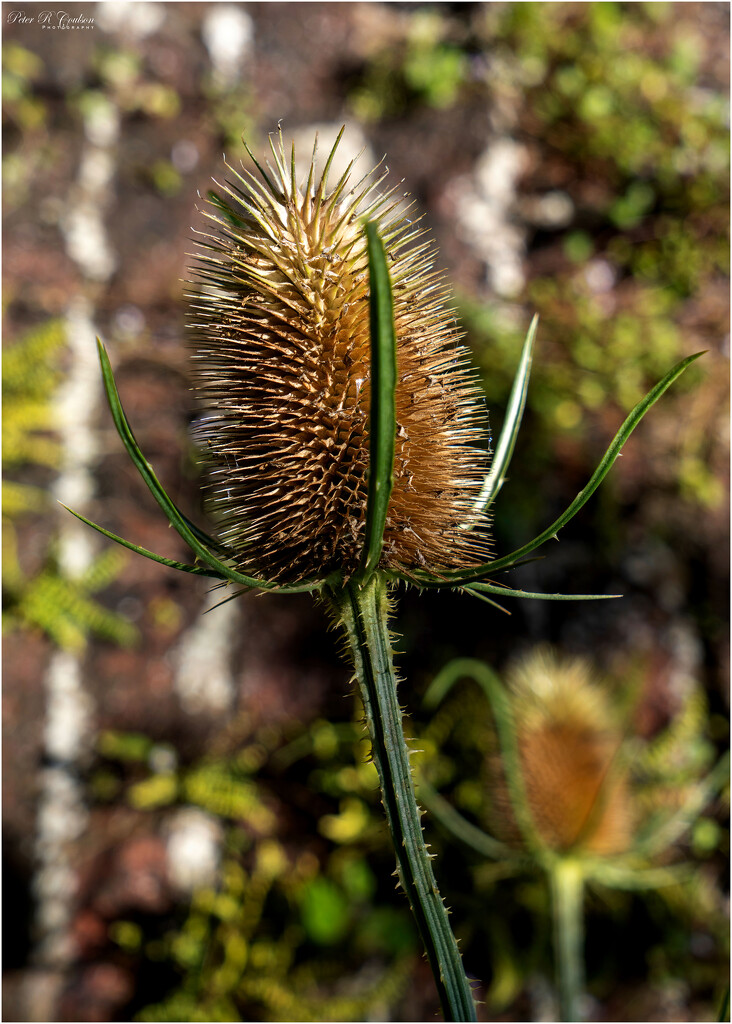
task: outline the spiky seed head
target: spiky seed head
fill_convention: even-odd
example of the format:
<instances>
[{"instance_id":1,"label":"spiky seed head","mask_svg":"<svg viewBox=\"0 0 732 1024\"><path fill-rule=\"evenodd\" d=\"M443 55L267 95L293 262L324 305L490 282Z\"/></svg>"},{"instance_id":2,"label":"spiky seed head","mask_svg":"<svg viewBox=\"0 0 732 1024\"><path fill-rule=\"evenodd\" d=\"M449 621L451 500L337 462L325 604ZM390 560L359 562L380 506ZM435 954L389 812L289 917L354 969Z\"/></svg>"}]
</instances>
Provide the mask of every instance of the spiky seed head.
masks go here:
<instances>
[{"instance_id":1,"label":"spiky seed head","mask_svg":"<svg viewBox=\"0 0 732 1024\"><path fill-rule=\"evenodd\" d=\"M298 185L293 151L288 162L281 134L270 142L274 165L232 173L207 211L213 227L205 234L194 272L196 283L190 292L197 387L205 413L201 438L211 464L209 494L222 537L244 571L256 570L277 582L319 581L340 570L347 579L359 565L364 539L369 463L370 353L367 251L362 219L367 217L376 223L388 253L394 293L398 379L396 391L397 431L393 489L387 517L380 567L400 571L470 567L487 559L485 523L470 531L460 527L471 517L488 462L487 422L482 397L470 373L441 276L434 268L434 253L423 232L397 212L403 198L378 192L383 178L372 172L351 188L348 169L331 188L327 180L332 151L320 178L315 173L315 147L308 177Z\"/></svg>"},{"instance_id":2,"label":"spiky seed head","mask_svg":"<svg viewBox=\"0 0 732 1024\"><path fill-rule=\"evenodd\" d=\"M632 808L627 776L616 759L622 738L605 690L592 680L589 665L581 659L559 658L550 648L540 647L513 666L507 673L527 800L539 835L549 847L560 852L579 844L579 848L602 856L627 850L632 836ZM508 840L518 836L509 802L502 765L493 757L489 769L496 783L493 827Z\"/></svg>"}]
</instances>

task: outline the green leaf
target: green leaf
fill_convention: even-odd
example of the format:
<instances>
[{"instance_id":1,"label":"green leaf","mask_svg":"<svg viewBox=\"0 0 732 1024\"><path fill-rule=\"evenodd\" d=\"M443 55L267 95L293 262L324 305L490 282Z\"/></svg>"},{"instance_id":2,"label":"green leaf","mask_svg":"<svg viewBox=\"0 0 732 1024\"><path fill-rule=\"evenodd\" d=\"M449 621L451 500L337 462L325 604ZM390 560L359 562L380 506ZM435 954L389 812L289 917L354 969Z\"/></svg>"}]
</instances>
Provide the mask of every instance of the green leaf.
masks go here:
<instances>
[{"instance_id":1,"label":"green leaf","mask_svg":"<svg viewBox=\"0 0 732 1024\"><path fill-rule=\"evenodd\" d=\"M131 551L164 565L193 574L214 578L225 579L224 575L214 570L190 565L160 556L140 546L134 544L105 529L69 507L59 503L69 512L78 519L103 535Z\"/></svg>"},{"instance_id":2,"label":"green leaf","mask_svg":"<svg viewBox=\"0 0 732 1024\"><path fill-rule=\"evenodd\" d=\"M367 239L370 283L371 384L369 476L364 547L357 576L360 582L365 582L377 566L381 555L388 505L392 489L396 433L396 416L395 393L397 377L396 348L392 292L384 247L373 222L364 224Z\"/></svg>"},{"instance_id":3,"label":"green leaf","mask_svg":"<svg viewBox=\"0 0 732 1024\"><path fill-rule=\"evenodd\" d=\"M607 860L601 861L583 861L588 879L607 887L631 891L656 890L663 887L681 884L691 876L690 865L684 864L657 868L641 866L632 862L628 864L621 863L615 864Z\"/></svg>"},{"instance_id":4,"label":"green leaf","mask_svg":"<svg viewBox=\"0 0 732 1024\"><path fill-rule=\"evenodd\" d=\"M487 597L485 594L480 593L477 591L470 591L470 589L466 587L462 587L459 589L466 593L470 593L470 595L490 605L505 614L511 616L512 613L507 610L501 605Z\"/></svg>"},{"instance_id":5,"label":"green leaf","mask_svg":"<svg viewBox=\"0 0 732 1024\"><path fill-rule=\"evenodd\" d=\"M551 539L556 539L559 531L579 512L602 482L620 453L629 436L652 406L686 369L693 362L705 353L699 352L682 360L671 369L632 410L613 439L603 458L587 484L570 505L547 529L522 547L503 557L473 569L447 571L438 577L415 571L414 576L419 585L434 586L455 583L480 581L488 573L514 566L517 561Z\"/></svg>"},{"instance_id":6,"label":"green leaf","mask_svg":"<svg viewBox=\"0 0 732 1024\"><path fill-rule=\"evenodd\" d=\"M428 783L421 777L418 781L418 796L427 809L446 830L463 843L483 856L493 859L505 858L526 861L526 857L518 853L474 825L462 816L459 811Z\"/></svg>"},{"instance_id":7,"label":"green leaf","mask_svg":"<svg viewBox=\"0 0 732 1024\"><path fill-rule=\"evenodd\" d=\"M146 484L165 514L169 522L199 558L223 578L248 587L288 593L317 590L320 584L310 583L293 586L280 586L275 583L256 579L234 570L211 554L207 546L218 547L217 543L196 527L181 513L166 493L138 446L125 415L119 397L109 359L103 344L97 340L104 385L116 429L128 453ZM113 536L111 538L135 551L134 546ZM146 556L159 561L159 557L147 552Z\"/></svg>"},{"instance_id":8,"label":"green leaf","mask_svg":"<svg viewBox=\"0 0 732 1024\"><path fill-rule=\"evenodd\" d=\"M170 519L169 511L173 511L175 515L199 541L211 547L221 549L221 545L198 528L180 512L165 492L156 477L150 465L142 454L132 432L121 404L107 353L101 341L97 339L99 355L105 389L115 425L123 443L151 492Z\"/></svg>"},{"instance_id":9,"label":"green leaf","mask_svg":"<svg viewBox=\"0 0 732 1024\"><path fill-rule=\"evenodd\" d=\"M332 945L341 940L347 932L349 924L349 905L342 891L327 878L321 876L315 878L307 884L302 894L302 905L301 910L303 926L309 938L320 945Z\"/></svg>"},{"instance_id":10,"label":"green leaf","mask_svg":"<svg viewBox=\"0 0 732 1024\"><path fill-rule=\"evenodd\" d=\"M545 859L546 848L536 828L527 797L510 697L500 679L490 667L477 659L459 658L448 663L433 680L423 698L424 707L430 709L436 708L460 678L469 678L475 681L483 691L491 708L501 749L501 756L514 815L528 850L541 862Z\"/></svg>"},{"instance_id":11,"label":"green leaf","mask_svg":"<svg viewBox=\"0 0 732 1024\"><path fill-rule=\"evenodd\" d=\"M99 734L97 742L97 749L102 756L108 759L126 762L141 762L147 759L154 745L153 740L141 733L110 730L105 730Z\"/></svg>"},{"instance_id":12,"label":"green leaf","mask_svg":"<svg viewBox=\"0 0 732 1024\"><path fill-rule=\"evenodd\" d=\"M494 501L503 486L515 446L525 407L533 358L534 345L539 319L537 314L532 320L524 343L519 364L512 388L503 427L496 447L490 471L487 476L473 510L474 519L463 528L471 529L480 514L486 511Z\"/></svg>"},{"instance_id":13,"label":"green leaf","mask_svg":"<svg viewBox=\"0 0 732 1024\"><path fill-rule=\"evenodd\" d=\"M465 591L474 593L474 596L480 596L475 592L495 594L502 597L516 597L530 599L561 601L585 600L601 600L618 598L622 596L617 594L596 594L588 595L582 594L572 595L553 593L535 593L501 587L477 582L460 588Z\"/></svg>"}]
</instances>

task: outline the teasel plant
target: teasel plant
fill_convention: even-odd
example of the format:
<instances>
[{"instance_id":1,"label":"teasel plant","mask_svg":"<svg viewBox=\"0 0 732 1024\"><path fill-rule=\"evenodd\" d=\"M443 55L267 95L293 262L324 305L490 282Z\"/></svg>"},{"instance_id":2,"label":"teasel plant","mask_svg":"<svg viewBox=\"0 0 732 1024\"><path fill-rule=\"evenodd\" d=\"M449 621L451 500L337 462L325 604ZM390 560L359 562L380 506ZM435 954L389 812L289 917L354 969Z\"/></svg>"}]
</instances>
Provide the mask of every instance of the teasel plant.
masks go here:
<instances>
[{"instance_id":1,"label":"teasel plant","mask_svg":"<svg viewBox=\"0 0 732 1024\"><path fill-rule=\"evenodd\" d=\"M310 593L326 603L345 636L364 710L401 883L413 912L447 1020L476 1020L474 1002L425 845L403 730L389 624L398 587L450 588L495 604L495 598L574 600L575 596L525 593L500 583L495 574L517 566L566 525L594 493L640 419L697 356L679 362L630 413L585 487L560 517L518 550L497 558L490 554L490 513L506 477L524 407L537 324L534 318L523 346L502 432L491 460L486 415L480 388L472 376L433 249L423 230L403 213L403 196L382 188L387 172L378 168L351 186L352 163L331 187L328 179L342 132L316 175L316 139L309 171L299 185L294 148L287 152L281 132L270 137L271 162L259 163L247 147L254 169L228 167L229 179L208 194L208 229L201 237L189 294L195 382L204 415L199 437L208 469L207 494L216 529L213 537L191 521L169 498L138 446L122 408L106 349L99 343L102 374L115 426L129 455L169 521L196 556L190 564L158 556L73 513L108 538L159 563L245 592Z\"/></svg>"},{"instance_id":2,"label":"teasel plant","mask_svg":"<svg viewBox=\"0 0 732 1024\"><path fill-rule=\"evenodd\" d=\"M728 753L707 771L696 761L683 770L684 760L690 760L688 725L681 735L686 752L674 749L673 739L662 733L655 743L637 738L612 698L607 682L598 679L587 659L562 655L542 644L509 665L503 681L486 663L470 658L455 658L434 677L423 698L424 707L434 712L459 680L472 680L482 690L491 711L496 743L485 762L488 832L467 819L429 783L427 772L418 772L418 794L430 813L451 836L496 864L496 876L504 878L527 873L544 875L548 890L560 1022L584 1021L584 898L588 887L642 891L682 884L692 878L688 865L673 858L673 849L730 779ZM698 736L699 705L692 695L681 712ZM673 778L674 797L670 799L667 779ZM671 747L671 756L664 757L664 747Z\"/></svg>"}]
</instances>

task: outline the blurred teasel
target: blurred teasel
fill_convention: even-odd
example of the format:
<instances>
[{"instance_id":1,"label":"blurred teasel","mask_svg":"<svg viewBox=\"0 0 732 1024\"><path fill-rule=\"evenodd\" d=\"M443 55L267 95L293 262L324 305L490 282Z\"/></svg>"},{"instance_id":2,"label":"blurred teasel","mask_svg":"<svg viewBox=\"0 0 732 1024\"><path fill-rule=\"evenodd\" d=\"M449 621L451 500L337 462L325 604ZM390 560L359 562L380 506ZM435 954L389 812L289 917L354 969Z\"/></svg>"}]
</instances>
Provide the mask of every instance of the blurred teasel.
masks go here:
<instances>
[{"instance_id":1,"label":"blurred teasel","mask_svg":"<svg viewBox=\"0 0 732 1024\"><path fill-rule=\"evenodd\" d=\"M548 849L565 852L578 848L597 855L623 853L630 844L633 819L632 800L628 785L627 766L619 756L624 736L605 688L593 681L591 667L584 659L558 656L551 648L540 646L512 664L505 678L510 695L525 796L537 832ZM521 842L506 786L504 769L499 756L489 758L488 772L492 791L492 823L495 834L511 842Z\"/></svg>"},{"instance_id":2,"label":"blurred teasel","mask_svg":"<svg viewBox=\"0 0 732 1024\"><path fill-rule=\"evenodd\" d=\"M199 284L190 293L197 393L207 416L202 440L210 461L210 507L223 539L239 567L281 582L321 581L338 572L347 580L358 568L364 543L368 493L371 376L368 255L362 221L373 222L386 247L392 284L397 370L395 394L396 422L393 482L384 531L380 567L398 571L457 569L478 565L487 558L486 530L460 528L472 512L488 468L487 420L482 395L471 375L433 249L422 230L405 217L402 197L378 191L385 176L376 169L350 187L351 164L330 188L327 179L342 130L317 181L315 148L305 185L297 185L294 150L288 159L281 133L271 147L274 164L256 174L230 169L230 179L211 200L210 222L194 272Z\"/></svg>"},{"instance_id":3,"label":"blurred teasel","mask_svg":"<svg viewBox=\"0 0 732 1024\"><path fill-rule=\"evenodd\" d=\"M608 683L597 680L588 660L562 655L544 644L509 664L503 682L487 664L471 659L457 659L445 666L432 682L425 696L425 706L435 709L459 679L474 679L488 700L493 721L489 732L497 741L485 758L487 780L484 815L491 833L479 829L420 777L419 796L444 827L469 847L494 861L501 876L540 871L548 883L560 1012L557 1020L583 1020L583 972L584 894L587 885L630 890L655 890L681 886L693 879L688 866L679 862L675 844L696 826L706 808L729 780L729 755L714 763L714 749L703 737L706 719L702 691L693 690L670 728L649 742L636 737L621 713ZM435 733L441 735L442 725L434 718ZM456 711L445 710L447 720L452 722ZM678 799L669 801L670 784Z\"/></svg>"}]
</instances>

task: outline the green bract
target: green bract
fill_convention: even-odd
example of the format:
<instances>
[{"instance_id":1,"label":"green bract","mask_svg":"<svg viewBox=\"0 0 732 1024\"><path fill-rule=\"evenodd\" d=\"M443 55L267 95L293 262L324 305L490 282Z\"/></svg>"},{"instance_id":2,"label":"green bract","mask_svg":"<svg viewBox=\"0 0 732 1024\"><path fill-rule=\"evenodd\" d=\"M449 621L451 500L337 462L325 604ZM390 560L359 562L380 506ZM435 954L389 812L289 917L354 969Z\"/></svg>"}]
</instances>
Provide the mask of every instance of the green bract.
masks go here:
<instances>
[{"instance_id":1,"label":"green bract","mask_svg":"<svg viewBox=\"0 0 732 1024\"><path fill-rule=\"evenodd\" d=\"M395 344L393 326L389 318L391 307L389 276L383 245L372 225L366 224L371 277L371 328L372 372L375 385L371 421L369 494L365 545L358 577L363 585L373 572L381 547L393 471L395 420L394 408L395 370ZM69 508L75 516L107 537L129 549L172 568L241 585L248 589L276 590L285 593L320 591L324 583L284 585L240 573L213 552L226 553L226 548L190 521L172 502L138 446L123 409L105 346L98 340L99 355L106 394L117 431L134 464L169 521L203 565L191 565L164 558L110 532ZM614 595L584 595L534 594L486 583L485 578L495 572L517 567L524 558L556 535L584 506L605 477L634 429L656 401L702 352L679 361L634 408L622 424L593 475L568 508L540 534L509 555L487 562L477 569L446 571L438 577L419 570L409 576L392 570L383 574L391 581L402 580L424 587L454 587L477 593L491 593L503 596L558 600L603 599ZM496 447L496 461L485 483L481 499L484 508L493 502L504 482L521 421L530 372L537 319L533 320L527 336L512 392L507 417Z\"/></svg>"}]
</instances>

